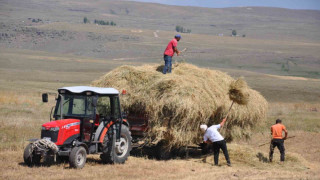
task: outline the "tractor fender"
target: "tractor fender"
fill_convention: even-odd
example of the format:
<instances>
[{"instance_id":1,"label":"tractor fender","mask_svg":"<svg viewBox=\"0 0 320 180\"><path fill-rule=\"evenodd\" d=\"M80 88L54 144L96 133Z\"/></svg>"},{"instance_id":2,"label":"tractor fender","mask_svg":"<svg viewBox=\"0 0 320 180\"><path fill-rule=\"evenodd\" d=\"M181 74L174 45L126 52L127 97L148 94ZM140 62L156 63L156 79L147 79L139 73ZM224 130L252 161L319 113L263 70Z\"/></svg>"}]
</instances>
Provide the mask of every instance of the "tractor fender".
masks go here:
<instances>
[{"instance_id":1,"label":"tractor fender","mask_svg":"<svg viewBox=\"0 0 320 180\"><path fill-rule=\"evenodd\" d=\"M72 143L72 142L80 137L80 134L76 134L72 136L71 136L67 139L66 139L64 143L63 141L63 145L68 145Z\"/></svg>"},{"instance_id":2,"label":"tractor fender","mask_svg":"<svg viewBox=\"0 0 320 180\"><path fill-rule=\"evenodd\" d=\"M99 137L101 136L101 132L105 129L107 121L106 123L106 121L102 121L99 125L95 133L94 141L96 142L99 141Z\"/></svg>"},{"instance_id":3,"label":"tractor fender","mask_svg":"<svg viewBox=\"0 0 320 180\"><path fill-rule=\"evenodd\" d=\"M112 125L115 123L112 121L110 122L109 122L105 128L103 130L100 135L99 140L100 143L103 143L104 137L108 130L111 126Z\"/></svg>"},{"instance_id":4,"label":"tractor fender","mask_svg":"<svg viewBox=\"0 0 320 180\"><path fill-rule=\"evenodd\" d=\"M100 136L96 136L95 139L95 141L100 141L98 142L103 143L104 137L110 127L114 124L116 123L112 121L110 122L105 126L104 127L102 131L102 128L100 132L98 132L100 126L98 128L96 132L96 134L100 134ZM122 124L128 126L129 128L129 124L127 120L123 119ZM102 124L104 123L99 124L101 125Z\"/></svg>"},{"instance_id":5,"label":"tractor fender","mask_svg":"<svg viewBox=\"0 0 320 180\"><path fill-rule=\"evenodd\" d=\"M129 122L125 119L124 118L122 124L127 126L130 127Z\"/></svg>"},{"instance_id":6,"label":"tractor fender","mask_svg":"<svg viewBox=\"0 0 320 180\"><path fill-rule=\"evenodd\" d=\"M84 147L87 153L88 154L89 154L89 150L87 145L86 144L81 142L77 142L75 147L79 147L80 146Z\"/></svg>"}]
</instances>

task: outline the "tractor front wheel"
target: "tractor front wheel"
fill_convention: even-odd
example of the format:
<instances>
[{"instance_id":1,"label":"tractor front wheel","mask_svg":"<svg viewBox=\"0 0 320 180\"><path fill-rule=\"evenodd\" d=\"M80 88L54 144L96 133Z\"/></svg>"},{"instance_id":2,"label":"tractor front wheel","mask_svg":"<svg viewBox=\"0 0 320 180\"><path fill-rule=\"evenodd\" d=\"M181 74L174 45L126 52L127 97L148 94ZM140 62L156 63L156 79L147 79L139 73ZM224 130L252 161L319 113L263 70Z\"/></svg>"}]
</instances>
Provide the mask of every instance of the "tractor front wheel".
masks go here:
<instances>
[{"instance_id":1,"label":"tractor front wheel","mask_svg":"<svg viewBox=\"0 0 320 180\"><path fill-rule=\"evenodd\" d=\"M29 166L39 165L40 164L41 156L42 155L35 154L34 150L33 152L32 144L28 144L28 145L24 150L23 157L24 163L25 163Z\"/></svg>"},{"instance_id":2,"label":"tractor front wheel","mask_svg":"<svg viewBox=\"0 0 320 180\"><path fill-rule=\"evenodd\" d=\"M36 153L33 151L32 144L28 144L24 151L24 155L23 156L25 164L27 164L29 166L38 165L40 164L41 156L41 155L34 154Z\"/></svg>"},{"instance_id":3,"label":"tractor front wheel","mask_svg":"<svg viewBox=\"0 0 320 180\"><path fill-rule=\"evenodd\" d=\"M74 168L79 169L83 168L86 162L86 158L87 154L85 148L81 146L77 147L74 147L71 151L69 158L69 161L70 167Z\"/></svg>"}]
</instances>

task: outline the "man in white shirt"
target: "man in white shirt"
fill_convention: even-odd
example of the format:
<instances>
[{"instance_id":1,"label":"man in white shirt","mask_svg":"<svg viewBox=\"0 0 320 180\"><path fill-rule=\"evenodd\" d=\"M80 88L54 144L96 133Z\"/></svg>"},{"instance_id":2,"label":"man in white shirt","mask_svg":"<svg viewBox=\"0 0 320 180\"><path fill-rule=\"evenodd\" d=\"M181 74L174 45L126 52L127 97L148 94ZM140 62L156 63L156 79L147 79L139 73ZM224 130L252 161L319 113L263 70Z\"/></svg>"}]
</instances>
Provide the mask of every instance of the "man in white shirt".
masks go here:
<instances>
[{"instance_id":1,"label":"man in white shirt","mask_svg":"<svg viewBox=\"0 0 320 180\"><path fill-rule=\"evenodd\" d=\"M203 124L199 126L201 130L204 134L204 143L212 143L213 150L214 154L214 164L217 165L218 165L219 155L220 148L221 148L224 154L228 166L231 166L231 162L230 161L226 144L226 142L219 132L218 131L219 128L223 127L223 126L225 123L226 119L223 119L221 123L217 125L213 125L208 128L207 125Z\"/></svg>"}]
</instances>

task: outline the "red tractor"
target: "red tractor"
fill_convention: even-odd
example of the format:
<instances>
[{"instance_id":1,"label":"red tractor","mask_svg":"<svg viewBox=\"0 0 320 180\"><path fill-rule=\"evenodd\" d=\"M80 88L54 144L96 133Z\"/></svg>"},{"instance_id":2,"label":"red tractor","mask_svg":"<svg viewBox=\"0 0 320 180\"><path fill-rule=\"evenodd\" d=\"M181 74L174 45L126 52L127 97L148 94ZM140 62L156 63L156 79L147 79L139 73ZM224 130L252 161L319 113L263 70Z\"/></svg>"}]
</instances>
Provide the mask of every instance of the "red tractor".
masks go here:
<instances>
[{"instance_id":1,"label":"red tractor","mask_svg":"<svg viewBox=\"0 0 320 180\"><path fill-rule=\"evenodd\" d=\"M129 124L123 117L120 106L119 93L115 88L103 88L83 86L76 86L74 87L65 87L58 89L58 95L56 105L54 109L52 109L49 122L42 125L41 135L41 139L31 139L29 145L25 148L24 155L24 162L30 166L38 164L50 158L56 160L55 158L68 159L71 167L76 168L83 168L86 162L86 158L87 154L100 154L100 157L104 163L124 163L127 159L132 148L131 139L132 141L131 133L129 129ZM42 94L43 102L48 102L48 94ZM51 121L52 116L55 121Z\"/></svg>"}]
</instances>

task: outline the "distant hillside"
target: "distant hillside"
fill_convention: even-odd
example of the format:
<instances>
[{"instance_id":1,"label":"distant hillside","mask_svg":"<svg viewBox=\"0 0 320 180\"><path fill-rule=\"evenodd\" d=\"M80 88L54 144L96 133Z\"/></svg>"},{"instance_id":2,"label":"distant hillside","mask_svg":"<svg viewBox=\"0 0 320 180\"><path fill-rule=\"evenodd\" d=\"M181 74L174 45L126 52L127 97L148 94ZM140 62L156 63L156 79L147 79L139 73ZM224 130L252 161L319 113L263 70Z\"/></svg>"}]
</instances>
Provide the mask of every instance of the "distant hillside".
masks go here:
<instances>
[{"instance_id":1,"label":"distant hillside","mask_svg":"<svg viewBox=\"0 0 320 180\"><path fill-rule=\"evenodd\" d=\"M151 3L146 3L122 1L98 0L94 1L80 0L55 0L57 1L50 0L46 1L38 0L5 0L0 2L1 22L12 22L16 20L22 21L28 18L39 18L51 21L64 21L74 23L82 22L84 15L91 21L95 19L110 20L116 21L118 26L124 27L174 31L177 24L192 30L192 33L209 34L217 35L218 34L231 35L232 28L236 30L240 36L245 35L252 38L286 40L320 41L320 11L312 10L292 10L279 8L257 7L225 8L221 9L194 7L188 7L170 6Z\"/></svg>"},{"instance_id":2,"label":"distant hillside","mask_svg":"<svg viewBox=\"0 0 320 180\"><path fill-rule=\"evenodd\" d=\"M91 1L83 0L0 0L0 49L23 50L32 50L37 55L39 51L88 58L101 58L106 62L131 64L148 63L163 63L162 53L169 40L176 34L175 27L179 25L191 30L191 34L186 33L179 44L179 48L189 48L181 57L175 57L174 61L184 61L205 67L235 69L280 75L300 76L314 78L320 78L320 11L308 10L293 10L276 8L256 7L228 8L218 9L208 8L171 6L149 3L100 0ZM16 68L17 64L13 64L9 61L5 60L0 63L0 68ZM94 20L101 22L115 22L116 26L99 25L93 24ZM237 31L239 37L230 37L233 28ZM84 17L89 18L90 23L83 24Z\"/></svg>"}]
</instances>

